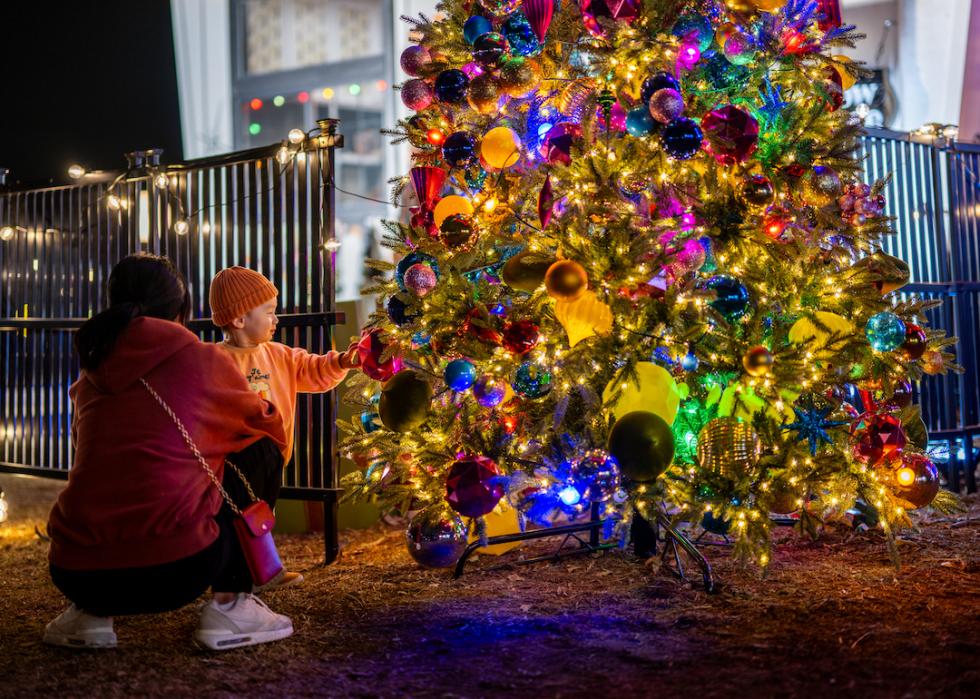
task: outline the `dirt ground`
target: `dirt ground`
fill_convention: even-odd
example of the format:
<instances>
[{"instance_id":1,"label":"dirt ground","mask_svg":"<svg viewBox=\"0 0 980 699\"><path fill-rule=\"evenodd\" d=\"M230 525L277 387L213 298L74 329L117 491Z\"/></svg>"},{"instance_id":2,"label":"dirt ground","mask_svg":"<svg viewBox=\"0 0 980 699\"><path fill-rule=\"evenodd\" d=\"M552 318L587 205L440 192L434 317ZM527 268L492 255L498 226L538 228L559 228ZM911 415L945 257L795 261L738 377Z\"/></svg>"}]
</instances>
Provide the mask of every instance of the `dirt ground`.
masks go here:
<instances>
[{"instance_id":1,"label":"dirt ground","mask_svg":"<svg viewBox=\"0 0 980 699\"><path fill-rule=\"evenodd\" d=\"M293 618L296 635L280 643L217 654L196 650L189 641L197 619L196 606L165 615L117 619L118 650L83 652L46 648L39 642L44 625L66 605L46 574L46 543L35 534L59 488L57 483L0 475L12 507L11 519L0 527L0 697L194 697L417 696L460 697L522 696L767 697L977 697L980 689L980 498L968 498L969 511L960 515L923 517L922 530L902 539L903 568L890 567L881 535L828 529L816 543L783 531L768 580L733 565L726 547L707 547L721 590L705 595L698 582L683 583L621 551L488 572L479 570L492 560L485 556L458 582L445 571L421 570L408 558L400 529L385 527L343 533L344 550L340 563L323 568L320 540L315 536L288 536L279 541L284 560L307 576L303 586L266 594L269 606Z\"/></svg>"}]
</instances>

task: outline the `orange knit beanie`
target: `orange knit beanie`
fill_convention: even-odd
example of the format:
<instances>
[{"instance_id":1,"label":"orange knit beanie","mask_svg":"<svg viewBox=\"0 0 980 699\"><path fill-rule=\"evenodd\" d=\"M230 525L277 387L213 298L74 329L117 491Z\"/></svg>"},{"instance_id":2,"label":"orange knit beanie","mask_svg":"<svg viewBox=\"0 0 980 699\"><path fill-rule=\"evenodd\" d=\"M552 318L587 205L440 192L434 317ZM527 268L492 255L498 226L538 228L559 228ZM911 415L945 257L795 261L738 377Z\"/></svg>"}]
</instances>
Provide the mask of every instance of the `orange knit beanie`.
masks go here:
<instances>
[{"instance_id":1,"label":"orange knit beanie","mask_svg":"<svg viewBox=\"0 0 980 699\"><path fill-rule=\"evenodd\" d=\"M236 318L244 315L252 309L277 297L279 292L273 283L260 273L240 266L233 266L217 273L210 284L209 301L212 314L212 322L220 328L229 324Z\"/></svg>"}]
</instances>

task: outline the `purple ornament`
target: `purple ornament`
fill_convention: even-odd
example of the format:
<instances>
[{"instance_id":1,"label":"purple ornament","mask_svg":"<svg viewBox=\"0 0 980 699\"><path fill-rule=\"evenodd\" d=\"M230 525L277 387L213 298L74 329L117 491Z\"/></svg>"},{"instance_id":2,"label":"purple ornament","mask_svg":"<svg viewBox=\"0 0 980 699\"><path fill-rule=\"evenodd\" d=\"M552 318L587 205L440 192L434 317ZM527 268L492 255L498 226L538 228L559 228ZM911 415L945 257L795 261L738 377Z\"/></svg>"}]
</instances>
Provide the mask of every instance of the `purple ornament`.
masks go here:
<instances>
[{"instance_id":1,"label":"purple ornament","mask_svg":"<svg viewBox=\"0 0 980 699\"><path fill-rule=\"evenodd\" d=\"M707 150L721 163L727 165L744 162L757 149L759 128L756 120L746 112L732 104L710 111L702 120L700 125L707 144Z\"/></svg>"},{"instance_id":2,"label":"purple ornament","mask_svg":"<svg viewBox=\"0 0 980 699\"><path fill-rule=\"evenodd\" d=\"M446 499L452 509L466 517L479 517L490 513L504 494L503 484L496 482L499 471L495 462L484 456L466 456L455 461L450 468L446 481L447 492Z\"/></svg>"},{"instance_id":3,"label":"purple ornament","mask_svg":"<svg viewBox=\"0 0 980 699\"><path fill-rule=\"evenodd\" d=\"M574 143L582 137L582 127L572 122L562 122L552 127L547 133L542 143L541 152L548 162L553 164L560 163L567 165L571 164L571 150Z\"/></svg>"},{"instance_id":4,"label":"purple ornament","mask_svg":"<svg viewBox=\"0 0 980 699\"><path fill-rule=\"evenodd\" d=\"M491 375L484 375L477 380L473 387L473 394L480 406L490 408L495 407L501 403L506 393L506 382Z\"/></svg>"},{"instance_id":5,"label":"purple ornament","mask_svg":"<svg viewBox=\"0 0 980 699\"><path fill-rule=\"evenodd\" d=\"M684 103L683 98L680 92L672 88L662 88L653 93L649 101L649 109L652 116L660 123L666 124L683 115L684 109Z\"/></svg>"},{"instance_id":6,"label":"purple ornament","mask_svg":"<svg viewBox=\"0 0 980 699\"><path fill-rule=\"evenodd\" d=\"M675 277L694 272L701 268L706 260L706 253L704 248L698 240L691 239L684 242L681 248L670 262L670 269Z\"/></svg>"},{"instance_id":7,"label":"purple ornament","mask_svg":"<svg viewBox=\"0 0 980 699\"><path fill-rule=\"evenodd\" d=\"M431 55L425 47L418 45L413 45L405 49L401 55L400 60L400 64L403 71L410 76L417 77L421 75L424 70L432 61Z\"/></svg>"},{"instance_id":8,"label":"purple ornament","mask_svg":"<svg viewBox=\"0 0 980 699\"><path fill-rule=\"evenodd\" d=\"M403 84L400 92L402 100L406 107L415 111L421 111L427 108L432 102L434 98L434 94L432 88L426 81L417 78L409 80Z\"/></svg>"},{"instance_id":9,"label":"purple ornament","mask_svg":"<svg viewBox=\"0 0 980 699\"><path fill-rule=\"evenodd\" d=\"M407 269L404 276L404 282L406 287L414 292L418 296L422 297L429 293L437 285L437 277L432 267L424 263L417 263Z\"/></svg>"}]
</instances>

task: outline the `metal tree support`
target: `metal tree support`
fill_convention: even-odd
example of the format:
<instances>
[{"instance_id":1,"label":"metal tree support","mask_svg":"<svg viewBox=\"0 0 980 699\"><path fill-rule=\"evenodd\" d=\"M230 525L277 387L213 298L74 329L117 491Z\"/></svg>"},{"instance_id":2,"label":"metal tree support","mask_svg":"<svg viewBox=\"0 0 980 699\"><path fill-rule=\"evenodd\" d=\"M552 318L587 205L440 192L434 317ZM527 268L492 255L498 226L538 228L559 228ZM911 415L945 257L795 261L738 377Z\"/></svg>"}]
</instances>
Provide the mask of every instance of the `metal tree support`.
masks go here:
<instances>
[{"instance_id":1,"label":"metal tree support","mask_svg":"<svg viewBox=\"0 0 980 699\"><path fill-rule=\"evenodd\" d=\"M281 144L177 164L162 164L159 148L129 153L127 171L86 176L74 185L15 191L0 188L0 227L10 226L15 232L9 240L0 240L0 440L0 471L67 479L73 455L70 439L71 408L67 389L79 374L71 334L88 318L106 307L105 282L114 263L128 254L143 251L169 256L185 276L193 299L191 328L209 342L221 337L211 322L207 296L210 279L221 269L239 263L265 273L281 291L278 340L319 354L332 348L332 327L345 320L335 307L334 232L334 149L344 145L335 120L320 122L318 132L290 150L290 158L276 158ZM334 562L338 551L337 512L338 487L335 391L327 394L300 394L297 404L294 459L284 467L282 498L322 502L324 514L325 561Z\"/></svg>"}]
</instances>

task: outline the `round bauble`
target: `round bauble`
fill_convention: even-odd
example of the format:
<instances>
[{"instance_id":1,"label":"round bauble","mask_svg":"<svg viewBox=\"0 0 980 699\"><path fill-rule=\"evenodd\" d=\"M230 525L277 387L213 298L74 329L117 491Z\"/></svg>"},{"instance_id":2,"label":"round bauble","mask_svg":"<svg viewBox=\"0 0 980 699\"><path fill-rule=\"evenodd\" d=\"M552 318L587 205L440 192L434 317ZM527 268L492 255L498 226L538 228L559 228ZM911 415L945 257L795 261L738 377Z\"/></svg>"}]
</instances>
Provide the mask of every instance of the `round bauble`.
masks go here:
<instances>
[{"instance_id":1,"label":"round bauble","mask_svg":"<svg viewBox=\"0 0 980 699\"><path fill-rule=\"evenodd\" d=\"M680 118L683 114L685 106L682 95L678 90L668 87L656 91L650 98L648 102L648 110L653 119L662 124L667 124L676 119Z\"/></svg>"},{"instance_id":2,"label":"round bauble","mask_svg":"<svg viewBox=\"0 0 980 699\"><path fill-rule=\"evenodd\" d=\"M468 250L475 240L477 233L471 217L465 214L454 214L446 218L440 227L439 240L450 249L464 251Z\"/></svg>"},{"instance_id":3,"label":"round bauble","mask_svg":"<svg viewBox=\"0 0 980 699\"><path fill-rule=\"evenodd\" d=\"M525 97L533 88L537 77L534 63L522 58L513 58L504 62L499 71L499 87L502 92L510 97L519 98Z\"/></svg>"},{"instance_id":4,"label":"round bauble","mask_svg":"<svg viewBox=\"0 0 980 699\"><path fill-rule=\"evenodd\" d=\"M446 219L454 215L461 214L470 217L474 212L474 208L470 200L466 197L458 195L449 195L439 200L433 210L433 221L437 227L441 228Z\"/></svg>"},{"instance_id":5,"label":"round bauble","mask_svg":"<svg viewBox=\"0 0 980 699\"><path fill-rule=\"evenodd\" d=\"M428 265L424 263L417 263L409 268L404 275L404 280L405 286L419 297L423 297L435 288L437 284L437 278L433 269Z\"/></svg>"},{"instance_id":6,"label":"round bauble","mask_svg":"<svg viewBox=\"0 0 980 699\"><path fill-rule=\"evenodd\" d=\"M454 462L450 468L446 480L446 500L453 510L465 517L480 517L491 512L504 494L504 486L496 480L499 474L496 463L487 457L478 455L462 457Z\"/></svg>"},{"instance_id":7,"label":"round bauble","mask_svg":"<svg viewBox=\"0 0 980 699\"><path fill-rule=\"evenodd\" d=\"M681 88L679 82L672 74L665 72L659 72L644 80L641 89L640 97L643 104L648 104L655 93L662 89L671 89L679 93Z\"/></svg>"},{"instance_id":8,"label":"round bauble","mask_svg":"<svg viewBox=\"0 0 980 699\"><path fill-rule=\"evenodd\" d=\"M506 385L503 381L492 375L484 375L477 380L473 386L473 392L478 404L483 407L490 408L495 407L503 401L507 391Z\"/></svg>"},{"instance_id":9,"label":"round bauble","mask_svg":"<svg viewBox=\"0 0 980 699\"><path fill-rule=\"evenodd\" d=\"M434 90L436 98L443 103L456 104L463 102L466 96L469 84L469 79L463 71L456 69L449 69L441 72L436 78Z\"/></svg>"},{"instance_id":10,"label":"round bauble","mask_svg":"<svg viewBox=\"0 0 980 699\"><path fill-rule=\"evenodd\" d=\"M813 167L805 182L805 193L810 202L820 206L826 205L837 200L841 193L841 181L837 172L830 167L817 165Z\"/></svg>"},{"instance_id":11,"label":"round bauble","mask_svg":"<svg viewBox=\"0 0 980 699\"><path fill-rule=\"evenodd\" d=\"M653 481L669 467L674 455L674 438L671 428L663 418L651 412L643 411L634 411L624 415L617 420L610 431L608 441L608 451L616 460L623 475L636 482L646 482Z\"/></svg>"},{"instance_id":12,"label":"round bauble","mask_svg":"<svg viewBox=\"0 0 980 699\"><path fill-rule=\"evenodd\" d=\"M476 142L472 135L464 131L458 131L448 136L442 146L442 155L447 164L453 167L464 167L476 161Z\"/></svg>"},{"instance_id":13,"label":"round bauble","mask_svg":"<svg viewBox=\"0 0 980 699\"><path fill-rule=\"evenodd\" d=\"M772 183L765 175L759 174L752 174L745 178L740 187L740 194L743 200L751 206L756 207L764 207L769 205L774 201L775 193Z\"/></svg>"},{"instance_id":14,"label":"round bauble","mask_svg":"<svg viewBox=\"0 0 980 699\"><path fill-rule=\"evenodd\" d=\"M749 375L757 378L765 376L770 373L774 361L773 354L765 347L760 345L751 348L742 356L742 363L745 370Z\"/></svg>"},{"instance_id":15,"label":"round bauble","mask_svg":"<svg viewBox=\"0 0 980 699\"><path fill-rule=\"evenodd\" d=\"M386 304L386 312L389 318L396 326L401 327L409 325L419 318L422 314L417 310L411 312L412 300L410 296L403 293L393 295L389 298Z\"/></svg>"},{"instance_id":16,"label":"round bauble","mask_svg":"<svg viewBox=\"0 0 980 699\"><path fill-rule=\"evenodd\" d=\"M502 126L493 128L484 135L481 144L481 154L484 161L489 167L496 169L506 169L516 164L521 159L520 141L519 137L512 129Z\"/></svg>"},{"instance_id":17,"label":"round bauble","mask_svg":"<svg viewBox=\"0 0 980 699\"><path fill-rule=\"evenodd\" d=\"M439 273L439 268L437 260L433 257L424 253L416 252L412 252L401 259L397 264L395 270L395 279L400 289L404 292L408 290L404 279L408 269L418 263L423 263L429 265L433 270L438 279Z\"/></svg>"},{"instance_id":18,"label":"round bauble","mask_svg":"<svg viewBox=\"0 0 980 699\"><path fill-rule=\"evenodd\" d=\"M467 96L467 102L472 109L483 114L489 114L497 111L499 96L500 96L498 82L494 75L490 73L484 73L473 78L469 85Z\"/></svg>"},{"instance_id":19,"label":"round bauble","mask_svg":"<svg viewBox=\"0 0 980 699\"><path fill-rule=\"evenodd\" d=\"M701 147L703 138L702 131L694 121L683 116L668 123L661 132L661 141L664 149L670 157L680 160L686 160L697 154Z\"/></svg>"},{"instance_id":20,"label":"round bauble","mask_svg":"<svg viewBox=\"0 0 980 699\"><path fill-rule=\"evenodd\" d=\"M540 53L542 46L526 16L521 12L515 12L503 24L501 30L509 43L512 54L520 56L532 56Z\"/></svg>"},{"instance_id":21,"label":"round bauble","mask_svg":"<svg viewBox=\"0 0 980 699\"><path fill-rule=\"evenodd\" d=\"M894 471L894 489L895 495L905 501L913 509L924 507L932 502L938 493L940 485L940 479L938 470L934 463L926 457L918 454L907 454L902 456L901 465Z\"/></svg>"},{"instance_id":22,"label":"round bauble","mask_svg":"<svg viewBox=\"0 0 980 699\"><path fill-rule=\"evenodd\" d=\"M547 269L544 281L548 294L555 299L565 301L573 301L583 295L588 288L588 276L585 270L579 263L572 260L558 260Z\"/></svg>"},{"instance_id":23,"label":"round bauble","mask_svg":"<svg viewBox=\"0 0 980 699\"><path fill-rule=\"evenodd\" d=\"M475 366L468 359L456 359L448 363L444 372L444 380L447 386L454 391L459 392L467 390L473 386L476 380L477 374Z\"/></svg>"},{"instance_id":24,"label":"round bauble","mask_svg":"<svg viewBox=\"0 0 980 699\"><path fill-rule=\"evenodd\" d=\"M514 289L531 293L542 285L547 271L553 263L553 260L545 259L540 259L540 253L529 251L524 251L510 258L504 265L501 272L501 279L508 286Z\"/></svg>"},{"instance_id":25,"label":"round bauble","mask_svg":"<svg viewBox=\"0 0 980 699\"><path fill-rule=\"evenodd\" d=\"M697 459L702 468L719 474L726 478L737 479L745 476L758 461L762 452L761 441L751 425L735 417L720 417L708 422L697 437Z\"/></svg>"},{"instance_id":26,"label":"round bauble","mask_svg":"<svg viewBox=\"0 0 980 699\"><path fill-rule=\"evenodd\" d=\"M945 372L945 367L944 360L940 351L934 350L926 350L921 357L922 368L923 372L929 375L938 375Z\"/></svg>"},{"instance_id":27,"label":"round bauble","mask_svg":"<svg viewBox=\"0 0 980 699\"><path fill-rule=\"evenodd\" d=\"M431 568L444 568L454 566L468 545L467 529L462 520L445 502L438 502L430 505L414 515L406 531L406 544L409 554L420 565Z\"/></svg>"},{"instance_id":28,"label":"round bauble","mask_svg":"<svg viewBox=\"0 0 980 699\"><path fill-rule=\"evenodd\" d=\"M583 511L593 502L604 502L613 498L615 493L620 487L620 469L616 459L606 452L600 449L593 449L571 463L572 481L569 485L578 491L578 503L584 505L578 511Z\"/></svg>"},{"instance_id":29,"label":"round bauble","mask_svg":"<svg viewBox=\"0 0 980 699\"><path fill-rule=\"evenodd\" d=\"M525 361L517 369L511 386L517 394L532 399L540 398L548 394L551 390L552 378L551 373L534 362Z\"/></svg>"},{"instance_id":30,"label":"round bauble","mask_svg":"<svg viewBox=\"0 0 980 699\"><path fill-rule=\"evenodd\" d=\"M642 137L648 135L654 131L657 125L648 108L642 106L633 109L626 113L626 130L631 136Z\"/></svg>"},{"instance_id":31,"label":"round bauble","mask_svg":"<svg viewBox=\"0 0 980 699\"><path fill-rule=\"evenodd\" d=\"M873 315L866 323L865 334L873 350L880 352L886 352L894 350L901 346L906 337L906 325L896 314L886 311Z\"/></svg>"},{"instance_id":32,"label":"round bauble","mask_svg":"<svg viewBox=\"0 0 980 699\"><path fill-rule=\"evenodd\" d=\"M411 45L402 52L400 59L400 64L403 71L407 74L414 77L420 76L427 66L432 63L432 58L429 52L425 47L418 45Z\"/></svg>"},{"instance_id":33,"label":"round bauble","mask_svg":"<svg viewBox=\"0 0 980 699\"><path fill-rule=\"evenodd\" d=\"M902 352L908 360L912 360L921 358L927 349L927 337L925 331L918 325L911 323L905 323L905 338L900 347Z\"/></svg>"},{"instance_id":34,"label":"round bauble","mask_svg":"<svg viewBox=\"0 0 980 699\"><path fill-rule=\"evenodd\" d=\"M726 59L731 63L737 65L744 65L749 63L753 60L756 51L756 47L750 35L745 33L736 31L728 36L723 45L723 52Z\"/></svg>"},{"instance_id":35,"label":"round bauble","mask_svg":"<svg viewBox=\"0 0 980 699\"><path fill-rule=\"evenodd\" d=\"M412 370L402 370L383 385L378 410L382 423L387 429L397 432L408 432L421 425L428 416L432 395L432 385Z\"/></svg>"},{"instance_id":36,"label":"round bauble","mask_svg":"<svg viewBox=\"0 0 980 699\"><path fill-rule=\"evenodd\" d=\"M502 34L495 32L489 32L480 36L473 42L472 55L475 61L486 69L492 70L497 67L507 54L510 48L508 41Z\"/></svg>"},{"instance_id":37,"label":"round bauble","mask_svg":"<svg viewBox=\"0 0 980 699\"><path fill-rule=\"evenodd\" d=\"M503 344L506 349L515 354L522 355L532 350L540 342L540 330L538 325L530 320L524 319L508 323L503 331Z\"/></svg>"},{"instance_id":38,"label":"round bauble","mask_svg":"<svg viewBox=\"0 0 980 699\"><path fill-rule=\"evenodd\" d=\"M701 121L701 129L707 142L708 149L720 163L730 165L743 162L754 153L757 147L759 130L758 122L747 112L733 105L726 105L709 112Z\"/></svg>"},{"instance_id":39,"label":"round bauble","mask_svg":"<svg viewBox=\"0 0 980 699\"><path fill-rule=\"evenodd\" d=\"M673 25L670 33L684 41L696 44L702 53L710 47L714 37L714 29L710 21L702 15L692 13L681 16Z\"/></svg>"},{"instance_id":40,"label":"round bauble","mask_svg":"<svg viewBox=\"0 0 980 699\"><path fill-rule=\"evenodd\" d=\"M421 111L429 107L435 98L435 94L432 87L426 81L419 79L412 79L405 82L402 86L400 91L400 95L404 105L409 109L416 111Z\"/></svg>"},{"instance_id":41,"label":"round bauble","mask_svg":"<svg viewBox=\"0 0 980 699\"><path fill-rule=\"evenodd\" d=\"M907 407L912 404L913 396L913 388L911 383L906 380L901 380L896 385L891 395L887 401L887 405L892 408L899 409Z\"/></svg>"},{"instance_id":42,"label":"round bauble","mask_svg":"<svg viewBox=\"0 0 980 699\"><path fill-rule=\"evenodd\" d=\"M723 316L729 323L734 322L746 314L749 308L750 300L749 292L743 284L735 278L727 275L715 275L704 283L704 287L715 292L715 298L709 302L710 306Z\"/></svg>"},{"instance_id":43,"label":"round bauble","mask_svg":"<svg viewBox=\"0 0 980 699\"><path fill-rule=\"evenodd\" d=\"M478 37L492 31L492 25L490 21L481 15L470 16L464 24L463 31L464 38L466 42L472 45Z\"/></svg>"}]
</instances>

